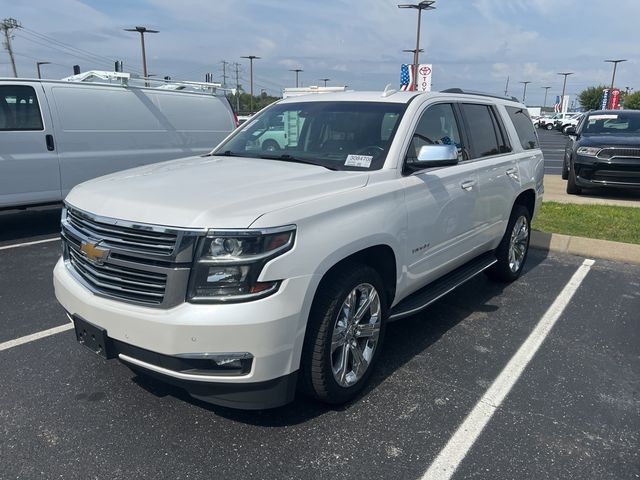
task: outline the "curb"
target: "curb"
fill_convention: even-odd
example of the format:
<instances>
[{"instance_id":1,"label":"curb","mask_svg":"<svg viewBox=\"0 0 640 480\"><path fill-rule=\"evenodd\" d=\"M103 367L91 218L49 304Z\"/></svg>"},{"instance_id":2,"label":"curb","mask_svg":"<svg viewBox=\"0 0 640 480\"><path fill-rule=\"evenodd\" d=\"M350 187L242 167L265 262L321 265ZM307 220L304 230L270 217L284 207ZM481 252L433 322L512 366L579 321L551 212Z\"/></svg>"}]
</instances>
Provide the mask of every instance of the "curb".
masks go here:
<instances>
[{"instance_id":1,"label":"curb","mask_svg":"<svg viewBox=\"0 0 640 480\"><path fill-rule=\"evenodd\" d=\"M585 257L590 257L640 265L640 245L618 242L557 234L553 234L534 230L531 232L530 247L539 250L575 255Z\"/></svg>"}]
</instances>

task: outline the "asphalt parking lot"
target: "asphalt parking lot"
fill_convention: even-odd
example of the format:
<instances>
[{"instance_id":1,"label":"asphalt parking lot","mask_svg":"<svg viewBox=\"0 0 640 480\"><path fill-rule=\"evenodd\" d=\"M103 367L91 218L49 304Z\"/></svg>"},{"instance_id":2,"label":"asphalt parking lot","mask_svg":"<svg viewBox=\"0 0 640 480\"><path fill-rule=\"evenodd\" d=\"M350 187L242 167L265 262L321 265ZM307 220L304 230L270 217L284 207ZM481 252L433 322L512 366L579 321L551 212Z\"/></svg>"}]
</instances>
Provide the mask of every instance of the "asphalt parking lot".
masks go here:
<instances>
[{"instance_id":1,"label":"asphalt parking lot","mask_svg":"<svg viewBox=\"0 0 640 480\"><path fill-rule=\"evenodd\" d=\"M545 164L544 173L549 174L560 175L561 172L567 138L564 134L556 130L537 129L541 148L544 154Z\"/></svg>"},{"instance_id":2,"label":"asphalt parking lot","mask_svg":"<svg viewBox=\"0 0 640 480\"><path fill-rule=\"evenodd\" d=\"M21 212L0 212L0 379L0 479L129 479L133 478L208 479L287 479L344 478L391 479L449 478L446 468L457 467L451 479L619 479L640 478L640 267L598 260L592 265L583 258L532 251L523 278L510 285L496 284L480 275L418 315L390 325L381 361L371 385L357 401L341 408L330 408L301 397L287 407L263 412L245 412L207 405L157 381L139 377L117 361L106 362L78 345L65 315L54 299L51 272L61 247L57 239L59 208L51 207ZM32 335L58 327L66 330L39 338Z\"/></svg>"}]
</instances>

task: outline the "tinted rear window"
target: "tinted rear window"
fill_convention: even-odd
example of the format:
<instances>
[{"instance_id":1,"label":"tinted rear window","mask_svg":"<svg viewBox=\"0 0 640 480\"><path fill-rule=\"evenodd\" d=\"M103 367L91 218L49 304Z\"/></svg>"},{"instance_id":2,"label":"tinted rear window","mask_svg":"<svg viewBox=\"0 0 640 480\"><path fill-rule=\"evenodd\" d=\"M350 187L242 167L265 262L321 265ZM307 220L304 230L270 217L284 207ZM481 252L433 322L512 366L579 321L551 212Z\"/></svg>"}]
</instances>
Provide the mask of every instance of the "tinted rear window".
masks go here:
<instances>
[{"instance_id":1,"label":"tinted rear window","mask_svg":"<svg viewBox=\"0 0 640 480\"><path fill-rule=\"evenodd\" d=\"M36 94L33 88L29 86L9 85L11 86L0 86L0 130L8 131L31 130L43 130L43 125L37 98Z\"/></svg>"},{"instance_id":2,"label":"tinted rear window","mask_svg":"<svg viewBox=\"0 0 640 480\"><path fill-rule=\"evenodd\" d=\"M538 148L538 140L537 135L530 118L527 110L520 108L507 106L506 109L509 116L517 132L522 148L526 150Z\"/></svg>"}]
</instances>

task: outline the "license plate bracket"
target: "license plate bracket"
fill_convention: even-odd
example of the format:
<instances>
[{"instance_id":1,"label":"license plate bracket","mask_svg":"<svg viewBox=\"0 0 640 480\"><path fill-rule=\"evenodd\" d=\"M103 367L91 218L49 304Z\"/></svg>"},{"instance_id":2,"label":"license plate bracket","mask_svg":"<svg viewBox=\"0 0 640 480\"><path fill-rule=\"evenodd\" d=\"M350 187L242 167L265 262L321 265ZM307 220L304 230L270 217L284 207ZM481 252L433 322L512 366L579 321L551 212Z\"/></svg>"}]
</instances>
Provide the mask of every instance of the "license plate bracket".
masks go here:
<instances>
[{"instance_id":1,"label":"license plate bracket","mask_svg":"<svg viewBox=\"0 0 640 480\"><path fill-rule=\"evenodd\" d=\"M114 358L115 354L112 341L108 336L106 330L91 323L78 316L73 316L74 327L76 336L78 342L96 354L106 359Z\"/></svg>"}]
</instances>

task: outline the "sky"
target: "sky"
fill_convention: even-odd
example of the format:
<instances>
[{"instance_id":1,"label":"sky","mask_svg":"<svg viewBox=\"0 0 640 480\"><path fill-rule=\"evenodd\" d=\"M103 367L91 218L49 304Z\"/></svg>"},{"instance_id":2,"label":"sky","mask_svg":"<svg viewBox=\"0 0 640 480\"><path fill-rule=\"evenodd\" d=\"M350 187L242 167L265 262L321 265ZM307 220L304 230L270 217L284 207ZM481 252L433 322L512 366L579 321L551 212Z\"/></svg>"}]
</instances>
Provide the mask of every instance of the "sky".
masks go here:
<instances>
[{"instance_id":1,"label":"sky","mask_svg":"<svg viewBox=\"0 0 640 480\"><path fill-rule=\"evenodd\" d=\"M303 69L299 76L300 85L324 85L320 78L329 78L328 86L344 86L356 90L383 90L387 83L398 89L401 63L412 63L412 55L401 50L416 48L417 10L399 9L395 0L27 0L0 0L0 18L13 17L21 23L12 41L19 77L36 77L35 61L52 62L42 66L43 78L61 78L72 74L72 65L79 64L82 70L113 70L113 59L123 60L125 71L142 72L139 34L122 30L141 25L161 32L145 35L148 73L185 80L204 81L205 73L212 73L216 82L223 82L223 59L226 63L227 84L235 84L235 62L239 63L239 83L249 91L249 63L240 56L255 55L262 57L254 62L254 92L280 95L282 88L295 86L295 73L290 69ZM435 0L435 10L423 12L420 37L421 63L433 64L433 90L457 87L503 94L509 77L508 94L523 98L523 81L527 81L526 104L543 105L545 86L549 86L547 106L562 92L562 77L557 72L574 72L567 80L567 93L571 98L588 86L611 83L612 67L605 59L629 59L617 66L616 87L640 89L640 50L637 39L637 20L640 16L640 0L617 0L613 3L593 0ZM0 47L0 76L13 76L7 52Z\"/></svg>"}]
</instances>

